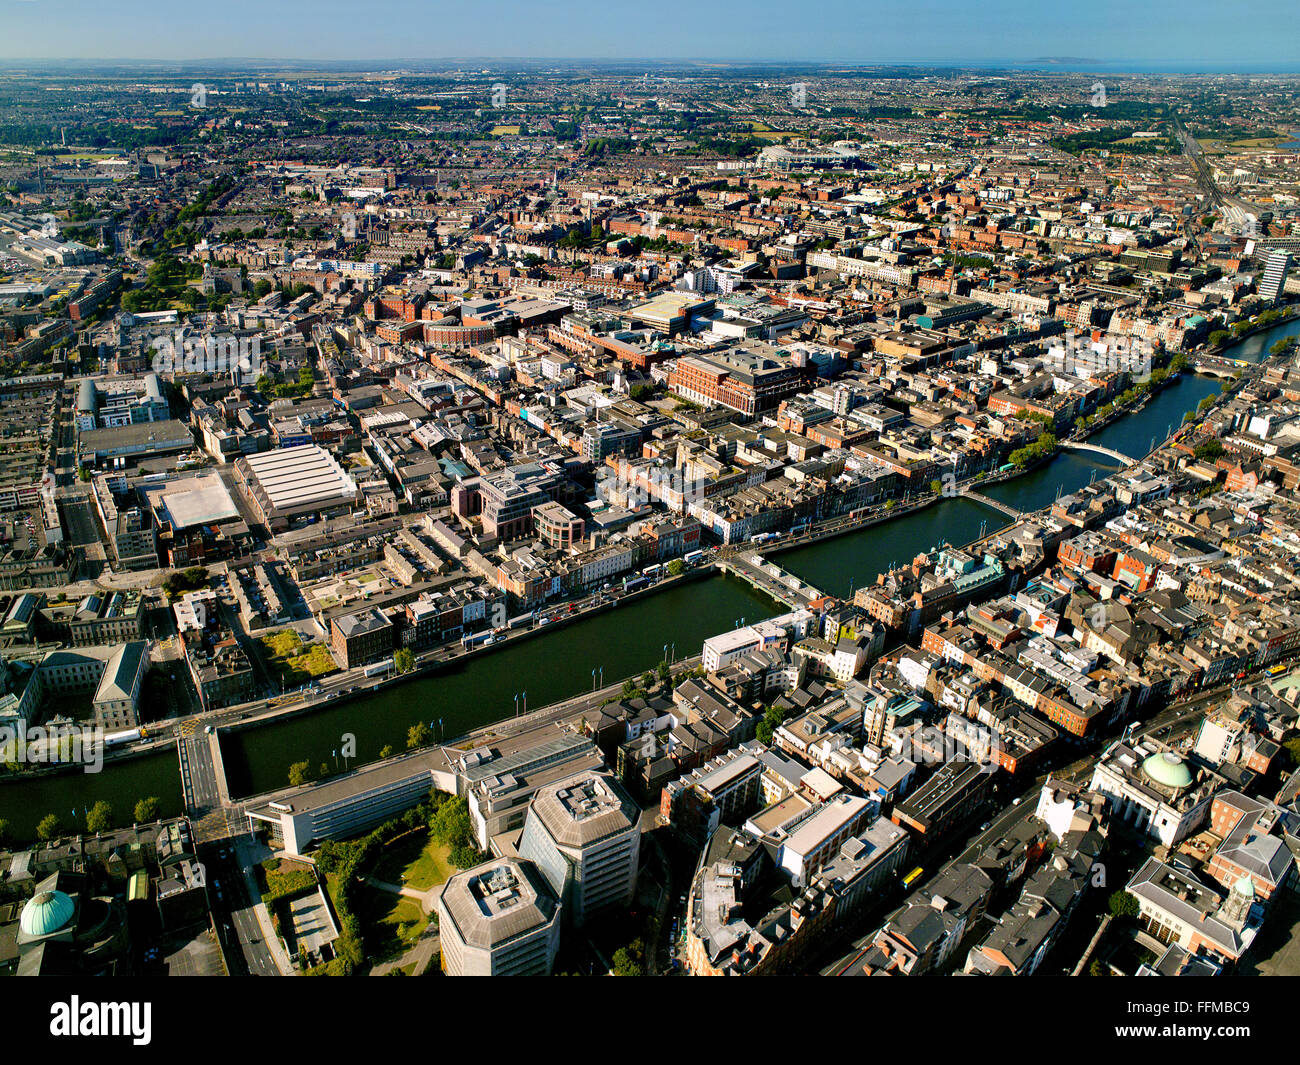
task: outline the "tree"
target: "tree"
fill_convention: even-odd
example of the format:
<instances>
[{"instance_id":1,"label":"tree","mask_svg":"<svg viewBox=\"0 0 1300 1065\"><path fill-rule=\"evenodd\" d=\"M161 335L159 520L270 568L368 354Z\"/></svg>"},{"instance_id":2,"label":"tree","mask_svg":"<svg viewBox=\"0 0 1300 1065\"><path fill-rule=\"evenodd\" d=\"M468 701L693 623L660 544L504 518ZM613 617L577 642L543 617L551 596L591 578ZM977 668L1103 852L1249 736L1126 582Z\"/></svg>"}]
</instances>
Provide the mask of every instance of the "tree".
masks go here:
<instances>
[{"instance_id":1,"label":"tree","mask_svg":"<svg viewBox=\"0 0 1300 1065\"><path fill-rule=\"evenodd\" d=\"M158 797L141 798L135 805L134 812L134 821L138 824L146 823L157 819L159 811L160 801Z\"/></svg>"},{"instance_id":2,"label":"tree","mask_svg":"<svg viewBox=\"0 0 1300 1065\"><path fill-rule=\"evenodd\" d=\"M1140 911L1138 899L1126 890L1118 890L1110 896L1108 904L1111 913L1118 917L1136 917Z\"/></svg>"},{"instance_id":3,"label":"tree","mask_svg":"<svg viewBox=\"0 0 1300 1065\"><path fill-rule=\"evenodd\" d=\"M293 786L298 786L311 781L313 776L309 762L305 761L301 761L293 764L289 767L288 775L289 783Z\"/></svg>"},{"instance_id":4,"label":"tree","mask_svg":"<svg viewBox=\"0 0 1300 1065\"><path fill-rule=\"evenodd\" d=\"M667 682L670 678L671 674L670 670L670 666L667 660L661 660L657 667L657 671L658 677L661 682Z\"/></svg>"},{"instance_id":5,"label":"tree","mask_svg":"<svg viewBox=\"0 0 1300 1065\"><path fill-rule=\"evenodd\" d=\"M391 745L384 745L379 752L379 756L381 760L391 758L395 752Z\"/></svg>"},{"instance_id":6,"label":"tree","mask_svg":"<svg viewBox=\"0 0 1300 1065\"><path fill-rule=\"evenodd\" d=\"M615 976L645 976L644 957L644 942L639 937L630 944L615 951L612 959L613 971Z\"/></svg>"},{"instance_id":7,"label":"tree","mask_svg":"<svg viewBox=\"0 0 1300 1065\"><path fill-rule=\"evenodd\" d=\"M396 651L394 655L394 667L397 673L406 673L413 669L415 664L415 657L413 652L408 648L404 647Z\"/></svg>"},{"instance_id":8,"label":"tree","mask_svg":"<svg viewBox=\"0 0 1300 1065\"><path fill-rule=\"evenodd\" d=\"M473 844L473 831L467 800L462 796L456 796L441 803L429 820L428 824L431 835L436 842L449 848L465 847Z\"/></svg>"},{"instance_id":9,"label":"tree","mask_svg":"<svg viewBox=\"0 0 1300 1065\"><path fill-rule=\"evenodd\" d=\"M38 824L36 828L36 838L41 841L47 841L53 839L60 833L61 825L56 813L49 813Z\"/></svg>"},{"instance_id":10,"label":"tree","mask_svg":"<svg viewBox=\"0 0 1300 1065\"><path fill-rule=\"evenodd\" d=\"M785 709L774 705L767 708L762 719L756 727L756 736L764 745L770 745L775 732L783 723L785 719Z\"/></svg>"},{"instance_id":11,"label":"tree","mask_svg":"<svg viewBox=\"0 0 1300 1065\"><path fill-rule=\"evenodd\" d=\"M426 745L432 741L432 731L424 722L420 722L408 728L407 743L408 750L413 750Z\"/></svg>"},{"instance_id":12,"label":"tree","mask_svg":"<svg viewBox=\"0 0 1300 1065\"><path fill-rule=\"evenodd\" d=\"M679 559L674 559L667 565L667 575L674 577L679 576L685 571L685 565L683 561Z\"/></svg>"},{"instance_id":13,"label":"tree","mask_svg":"<svg viewBox=\"0 0 1300 1065\"><path fill-rule=\"evenodd\" d=\"M942 480L935 479L930 482L930 489L932 493L939 494L942 492L943 486Z\"/></svg>"},{"instance_id":14,"label":"tree","mask_svg":"<svg viewBox=\"0 0 1300 1065\"><path fill-rule=\"evenodd\" d=\"M112 807L106 800L99 800L91 808L87 816L87 832L98 833L109 830L112 825Z\"/></svg>"}]
</instances>

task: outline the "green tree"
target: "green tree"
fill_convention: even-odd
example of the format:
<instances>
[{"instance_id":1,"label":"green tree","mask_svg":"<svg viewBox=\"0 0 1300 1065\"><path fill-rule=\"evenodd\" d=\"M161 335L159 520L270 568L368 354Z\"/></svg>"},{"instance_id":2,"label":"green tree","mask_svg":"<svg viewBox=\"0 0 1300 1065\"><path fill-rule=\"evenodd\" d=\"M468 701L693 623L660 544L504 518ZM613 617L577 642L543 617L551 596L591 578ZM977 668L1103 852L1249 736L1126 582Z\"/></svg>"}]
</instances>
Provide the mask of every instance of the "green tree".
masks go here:
<instances>
[{"instance_id":1,"label":"green tree","mask_svg":"<svg viewBox=\"0 0 1300 1065\"><path fill-rule=\"evenodd\" d=\"M36 838L41 841L48 841L58 836L61 830L61 824L56 814L50 812L38 824L36 828Z\"/></svg>"},{"instance_id":2,"label":"green tree","mask_svg":"<svg viewBox=\"0 0 1300 1065\"><path fill-rule=\"evenodd\" d=\"M109 830L112 825L112 807L106 800L99 800L91 808L87 816L87 831L91 833L97 833Z\"/></svg>"},{"instance_id":3,"label":"green tree","mask_svg":"<svg viewBox=\"0 0 1300 1065\"><path fill-rule=\"evenodd\" d=\"M422 721L408 728L407 743L408 750L413 750L426 745L432 741L433 735L429 727Z\"/></svg>"},{"instance_id":4,"label":"green tree","mask_svg":"<svg viewBox=\"0 0 1300 1065\"><path fill-rule=\"evenodd\" d=\"M614 975L619 976L645 976L644 941L639 938L626 946L618 948L613 954L612 963Z\"/></svg>"},{"instance_id":5,"label":"green tree","mask_svg":"<svg viewBox=\"0 0 1300 1065\"><path fill-rule=\"evenodd\" d=\"M667 570L667 574L674 577L679 576L685 571L685 565L683 561L679 559L675 559L668 563Z\"/></svg>"},{"instance_id":6,"label":"green tree","mask_svg":"<svg viewBox=\"0 0 1300 1065\"><path fill-rule=\"evenodd\" d=\"M473 840L472 822L469 813L467 800L462 796L455 796L441 803L428 822L431 836L437 843L452 848L467 846L472 844Z\"/></svg>"},{"instance_id":7,"label":"green tree","mask_svg":"<svg viewBox=\"0 0 1300 1065\"><path fill-rule=\"evenodd\" d=\"M756 736L764 745L770 745L775 732L784 722L786 714L785 710L778 706L774 705L767 708L762 719L758 724L756 730Z\"/></svg>"},{"instance_id":8,"label":"green tree","mask_svg":"<svg viewBox=\"0 0 1300 1065\"><path fill-rule=\"evenodd\" d=\"M1109 897L1108 904L1111 913L1118 917L1136 917L1140 911L1138 900L1129 892L1121 889L1115 892Z\"/></svg>"},{"instance_id":9,"label":"green tree","mask_svg":"<svg viewBox=\"0 0 1300 1065\"><path fill-rule=\"evenodd\" d=\"M394 748L390 745L384 745L379 752L379 756L381 760L387 759L392 757L394 753Z\"/></svg>"},{"instance_id":10,"label":"green tree","mask_svg":"<svg viewBox=\"0 0 1300 1065\"><path fill-rule=\"evenodd\" d=\"M159 813L160 801L158 797L141 798L135 805L134 812L134 821L138 824L144 824L155 820Z\"/></svg>"},{"instance_id":11,"label":"green tree","mask_svg":"<svg viewBox=\"0 0 1300 1065\"><path fill-rule=\"evenodd\" d=\"M308 761L301 761L292 764L289 768L288 773L289 782L291 786L298 786L310 782L313 778L310 765Z\"/></svg>"},{"instance_id":12,"label":"green tree","mask_svg":"<svg viewBox=\"0 0 1300 1065\"><path fill-rule=\"evenodd\" d=\"M408 648L404 647L396 651L394 655L394 667L397 673L406 673L413 669L415 665L415 657L413 652Z\"/></svg>"}]
</instances>

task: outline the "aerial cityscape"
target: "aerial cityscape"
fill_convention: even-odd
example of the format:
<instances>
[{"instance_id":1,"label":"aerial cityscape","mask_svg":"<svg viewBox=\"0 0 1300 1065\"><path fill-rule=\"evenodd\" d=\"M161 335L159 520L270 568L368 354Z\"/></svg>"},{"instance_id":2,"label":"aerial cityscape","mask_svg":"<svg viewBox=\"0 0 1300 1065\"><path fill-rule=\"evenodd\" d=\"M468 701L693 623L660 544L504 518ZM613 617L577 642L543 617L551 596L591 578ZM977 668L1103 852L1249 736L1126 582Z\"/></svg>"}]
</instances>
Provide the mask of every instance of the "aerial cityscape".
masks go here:
<instances>
[{"instance_id":1,"label":"aerial cityscape","mask_svg":"<svg viewBox=\"0 0 1300 1065\"><path fill-rule=\"evenodd\" d=\"M17 35L0 85L0 976L1300 975L1300 71L1262 56L1247 70L1048 58L1050 42L1014 59L899 59L630 58L655 40L603 58L445 59L122 59L91 51L54 60ZM745 54L722 25L695 53ZM10 3L15 32L54 12Z\"/></svg>"}]
</instances>

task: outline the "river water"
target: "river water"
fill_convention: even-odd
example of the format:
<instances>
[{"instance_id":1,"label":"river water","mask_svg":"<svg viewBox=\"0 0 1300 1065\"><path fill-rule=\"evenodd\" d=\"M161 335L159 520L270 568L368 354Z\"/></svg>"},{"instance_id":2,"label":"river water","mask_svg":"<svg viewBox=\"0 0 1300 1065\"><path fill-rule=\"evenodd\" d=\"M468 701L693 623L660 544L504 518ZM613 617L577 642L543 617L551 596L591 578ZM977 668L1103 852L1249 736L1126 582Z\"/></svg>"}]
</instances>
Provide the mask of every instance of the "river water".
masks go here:
<instances>
[{"instance_id":1,"label":"river water","mask_svg":"<svg viewBox=\"0 0 1300 1065\"><path fill-rule=\"evenodd\" d=\"M385 744L401 751L409 727L420 721L440 728L447 738L513 714L516 693L527 691L527 705L535 709L592 688L591 670L603 667L605 683L653 668L664 656L664 644L675 644L677 658L698 654L702 640L745 619L748 623L784 609L736 579L717 575L682 585L446 670L308 714L223 737L223 753L232 796L255 794L286 785L288 766L298 761L342 767L337 755L347 734L355 736L356 764L376 759ZM872 582L879 572L941 542L964 544L1007 523L1000 511L958 497L889 523L775 556L778 563L831 595L846 596L850 587ZM116 822L128 821L139 797L158 796L164 817L183 812L176 755L171 750L111 765L98 775L71 774L0 784L0 817L8 821L13 838L28 838L43 815L55 812L65 824L84 824L84 809L101 797L112 803ZM1186 376L1160 392L1145 409L1098 432L1089 441L1139 458L1205 396L1220 390L1216 379ZM1064 452L1037 471L990 488L988 494L1028 512L1119 468L1112 460L1084 452ZM1253 337L1233 354L1248 359L1244 347L1263 353L1279 337L1300 331L1299 321Z\"/></svg>"}]
</instances>

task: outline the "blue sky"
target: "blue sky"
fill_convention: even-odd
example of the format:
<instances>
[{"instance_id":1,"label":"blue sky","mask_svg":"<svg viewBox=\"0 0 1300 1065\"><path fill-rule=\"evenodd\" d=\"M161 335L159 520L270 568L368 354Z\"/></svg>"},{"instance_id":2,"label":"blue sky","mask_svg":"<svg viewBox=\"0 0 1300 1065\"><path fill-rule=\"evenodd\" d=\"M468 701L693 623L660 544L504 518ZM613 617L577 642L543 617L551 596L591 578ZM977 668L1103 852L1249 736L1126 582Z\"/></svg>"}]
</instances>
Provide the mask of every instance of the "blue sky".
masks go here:
<instances>
[{"instance_id":1,"label":"blue sky","mask_svg":"<svg viewBox=\"0 0 1300 1065\"><path fill-rule=\"evenodd\" d=\"M1093 0L1063 4L1056 0L757 0L643 0L639 3L531 0L311 0L0 0L0 58L128 59L173 62L230 57L374 61L455 57L608 58L704 58L800 61L1030 60L1042 57L1079 57L1105 64L1205 64L1208 70L1236 63L1294 69L1300 58L1300 0Z\"/></svg>"}]
</instances>

